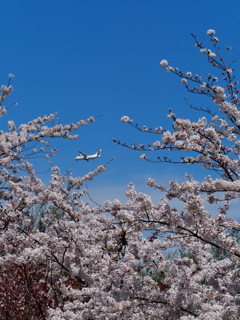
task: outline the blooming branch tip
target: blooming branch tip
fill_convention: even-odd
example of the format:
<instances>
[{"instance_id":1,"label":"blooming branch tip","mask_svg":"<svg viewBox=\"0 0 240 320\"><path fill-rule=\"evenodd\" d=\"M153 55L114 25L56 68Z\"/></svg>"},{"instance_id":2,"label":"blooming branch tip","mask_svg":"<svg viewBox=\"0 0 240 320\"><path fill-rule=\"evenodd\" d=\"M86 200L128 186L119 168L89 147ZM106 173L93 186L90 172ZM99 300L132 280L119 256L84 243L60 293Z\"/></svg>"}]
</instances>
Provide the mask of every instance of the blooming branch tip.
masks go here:
<instances>
[{"instance_id":1,"label":"blooming branch tip","mask_svg":"<svg viewBox=\"0 0 240 320\"><path fill-rule=\"evenodd\" d=\"M142 160L146 159L146 155L144 154L143 154L140 156L140 160Z\"/></svg>"},{"instance_id":2,"label":"blooming branch tip","mask_svg":"<svg viewBox=\"0 0 240 320\"><path fill-rule=\"evenodd\" d=\"M160 62L160 66L163 68L166 68L168 65L168 61L167 60L163 60Z\"/></svg>"},{"instance_id":3,"label":"blooming branch tip","mask_svg":"<svg viewBox=\"0 0 240 320\"><path fill-rule=\"evenodd\" d=\"M123 116L123 118L122 116L120 120L125 123L128 123L130 120L131 119L127 116Z\"/></svg>"},{"instance_id":4,"label":"blooming branch tip","mask_svg":"<svg viewBox=\"0 0 240 320\"><path fill-rule=\"evenodd\" d=\"M216 33L215 30L211 29L210 29L208 30L207 31L207 35L212 35Z\"/></svg>"}]
</instances>

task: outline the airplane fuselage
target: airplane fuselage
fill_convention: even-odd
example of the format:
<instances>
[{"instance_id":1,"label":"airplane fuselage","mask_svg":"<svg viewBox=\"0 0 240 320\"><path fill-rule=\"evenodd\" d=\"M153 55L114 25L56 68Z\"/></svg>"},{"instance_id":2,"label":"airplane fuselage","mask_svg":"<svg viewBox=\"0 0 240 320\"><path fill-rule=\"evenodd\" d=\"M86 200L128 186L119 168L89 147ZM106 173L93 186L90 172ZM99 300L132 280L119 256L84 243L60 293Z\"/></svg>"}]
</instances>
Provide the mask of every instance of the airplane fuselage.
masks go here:
<instances>
[{"instance_id":1,"label":"airplane fuselage","mask_svg":"<svg viewBox=\"0 0 240 320\"><path fill-rule=\"evenodd\" d=\"M101 150L98 150L98 152L92 155L86 155L79 151L80 155L75 158L76 162L78 160L88 160L86 161L100 157L101 153Z\"/></svg>"}]
</instances>

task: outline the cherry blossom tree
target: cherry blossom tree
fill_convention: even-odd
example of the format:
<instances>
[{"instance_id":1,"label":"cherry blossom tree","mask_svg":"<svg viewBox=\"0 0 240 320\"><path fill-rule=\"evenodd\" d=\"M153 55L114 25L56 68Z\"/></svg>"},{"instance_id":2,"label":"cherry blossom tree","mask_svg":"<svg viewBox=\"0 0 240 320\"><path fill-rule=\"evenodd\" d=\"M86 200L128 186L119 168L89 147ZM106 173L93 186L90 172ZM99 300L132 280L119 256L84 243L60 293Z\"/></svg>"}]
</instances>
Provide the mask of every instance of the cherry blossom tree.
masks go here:
<instances>
[{"instance_id":1,"label":"cherry blossom tree","mask_svg":"<svg viewBox=\"0 0 240 320\"><path fill-rule=\"evenodd\" d=\"M61 222L60 218L66 220L66 213L71 216L71 208L84 207L83 211L87 211L88 205L84 205L78 200L86 193L86 189L79 190L85 182L93 179L93 177L105 170L106 165L98 166L96 170L87 174L83 177L72 177L69 173L61 176L59 168L52 166L52 175L48 187L36 173L30 158L43 156L48 159L53 156L57 149L50 149L50 139L54 138L75 139L79 137L70 133L77 128L95 121L93 117L66 125L54 124L55 113L48 116L45 115L21 125L18 129L13 121L8 121L9 132L0 132L0 171L0 196L1 200L0 211L0 319L48 319L48 308L61 308L66 300L61 290L62 284L75 288L81 288L83 280L72 274L65 265L64 257L68 247L71 248L71 240L66 248L61 240L60 229L64 228L64 221ZM2 92L0 98L0 114L2 118L7 112L3 104L14 88L10 84L13 75L9 74L9 84L1 87ZM63 249L62 254L55 248L54 239L51 234L55 232L57 236L58 247ZM35 214L37 205L42 209L41 218L38 222ZM58 265L58 272L54 271L53 265ZM58 224L59 232L56 228L54 223ZM60 273L64 274L64 279L61 279Z\"/></svg>"},{"instance_id":2,"label":"cherry blossom tree","mask_svg":"<svg viewBox=\"0 0 240 320\"><path fill-rule=\"evenodd\" d=\"M168 72L179 76L188 91L209 97L213 102L213 110L189 106L207 115L195 121L179 118L170 110L168 117L173 123L173 132L160 128L152 129L136 126L128 116L122 117L122 121L141 131L161 136L150 145L121 144L133 150L152 151L179 150L182 155L177 162L164 156L152 161L143 153L140 158L147 161L172 162L202 166L212 173L199 182L188 173L184 182L170 181L168 188L149 178L147 182L149 186L161 190L166 196L157 204L153 203L150 196L137 192L131 182L126 192L129 201L122 203L118 200L106 201L103 206L95 204L91 205L82 199L87 193L84 184L106 169L106 165L100 166L83 177L73 177L70 173L63 175L58 167L52 165L52 174L48 185L44 184L29 158L33 154L47 152L47 157L55 153L56 149L46 149L52 137L77 138L69 133L81 125L91 123L95 118L64 126L59 124L48 127L44 124L54 119L55 114L38 118L17 129L13 121L9 122L9 131L0 135L1 159L0 260L0 319L69 319L74 320L117 319L209 320L216 319L240 319L240 248L238 242L240 223L228 215L231 203L240 197L239 171L239 145L240 116L237 84L231 64L227 65L220 51L214 30L207 30L214 49L209 50L193 36L197 47L215 69L220 69L225 86L217 86L217 77L210 75L205 79L188 71L186 75L178 69L169 66L166 59L159 63ZM1 104L11 92L12 86L2 87ZM41 206L40 219L36 220L33 215L36 206ZM171 204L172 198L183 204L183 210ZM178 255L170 257L171 250L177 247L180 251ZM7 112L1 105L1 116ZM143 234L147 231L152 234L147 238Z\"/></svg>"},{"instance_id":3,"label":"cherry blossom tree","mask_svg":"<svg viewBox=\"0 0 240 320\"><path fill-rule=\"evenodd\" d=\"M160 281L155 281L147 276L142 279L148 282L139 293L135 293L134 300L146 306L151 306L151 318L172 319L239 319L240 315L239 302L240 297L239 280L239 264L240 250L238 240L240 225L237 219L230 218L228 212L232 202L240 198L239 187L239 149L240 117L239 108L240 104L238 96L239 91L232 66L236 58L228 65L224 56L232 47L227 46L225 54L221 54L215 31L211 29L206 32L212 43L214 50L208 49L192 35L196 46L214 68L220 70L223 86L217 85L218 78L210 74L204 79L190 72L184 73L177 68L171 67L165 59L160 62L160 66L181 78L181 82L189 92L206 96L210 98L214 104L212 110L190 106L205 115L195 121L178 118L170 108L168 116L173 122L173 131L171 132L160 127L153 129L146 126L140 127L127 116L123 116L121 120L142 132L146 132L162 137L150 144L137 146L135 143L127 144L114 139L114 142L131 149L145 152L140 157L141 160L194 165L202 165L204 169L210 170L211 175L207 175L202 181L197 181L191 174L185 174L186 181L179 183L174 180L169 182L169 188L158 183L150 177L147 182L150 187L156 188L166 193L166 199L161 200L159 204L154 206L146 195L136 193L132 186L131 193L132 206L127 209L135 212L124 218L121 210L126 210L126 205L119 208L125 228L138 228L142 230L153 230L152 235L149 239L144 254L138 256L142 261L141 267L146 269L152 266L153 270L158 270L162 277ZM165 155L154 160L147 157L146 152L154 150L182 151L188 153L187 157L182 153L179 160L173 160ZM166 260L163 251L176 246L188 251L188 255ZM183 203L183 210L170 206L172 198ZM216 206L209 210L209 205L219 204L217 211Z\"/></svg>"}]
</instances>

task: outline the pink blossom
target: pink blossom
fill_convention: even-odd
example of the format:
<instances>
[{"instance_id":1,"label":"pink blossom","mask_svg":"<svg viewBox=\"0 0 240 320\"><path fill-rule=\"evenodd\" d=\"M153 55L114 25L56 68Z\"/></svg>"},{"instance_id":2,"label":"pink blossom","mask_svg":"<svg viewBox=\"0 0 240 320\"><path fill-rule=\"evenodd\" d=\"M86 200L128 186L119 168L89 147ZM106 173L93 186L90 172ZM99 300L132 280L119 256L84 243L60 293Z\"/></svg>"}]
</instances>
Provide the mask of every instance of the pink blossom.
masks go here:
<instances>
[{"instance_id":1,"label":"pink blossom","mask_svg":"<svg viewBox=\"0 0 240 320\"><path fill-rule=\"evenodd\" d=\"M212 35L216 33L215 30L211 29L208 29L207 34L208 35Z\"/></svg>"},{"instance_id":2,"label":"pink blossom","mask_svg":"<svg viewBox=\"0 0 240 320\"><path fill-rule=\"evenodd\" d=\"M181 82L186 85L188 81L184 78L183 79L182 77Z\"/></svg>"},{"instance_id":3,"label":"pink blossom","mask_svg":"<svg viewBox=\"0 0 240 320\"><path fill-rule=\"evenodd\" d=\"M121 119L121 121L126 123L129 122L130 118L127 116L123 116Z\"/></svg>"},{"instance_id":4,"label":"pink blossom","mask_svg":"<svg viewBox=\"0 0 240 320\"><path fill-rule=\"evenodd\" d=\"M168 61L166 60L161 60L160 65L162 68L166 68L168 65Z\"/></svg>"},{"instance_id":5,"label":"pink blossom","mask_svg":"<svg viewBox=\"0 0 240 320\"><path fill-rule=\"evenodd\" d=\"M207 53L208 56L212 58L216 57L216 54L210 50L208 50Z\"/></svg>"}]
</instances>

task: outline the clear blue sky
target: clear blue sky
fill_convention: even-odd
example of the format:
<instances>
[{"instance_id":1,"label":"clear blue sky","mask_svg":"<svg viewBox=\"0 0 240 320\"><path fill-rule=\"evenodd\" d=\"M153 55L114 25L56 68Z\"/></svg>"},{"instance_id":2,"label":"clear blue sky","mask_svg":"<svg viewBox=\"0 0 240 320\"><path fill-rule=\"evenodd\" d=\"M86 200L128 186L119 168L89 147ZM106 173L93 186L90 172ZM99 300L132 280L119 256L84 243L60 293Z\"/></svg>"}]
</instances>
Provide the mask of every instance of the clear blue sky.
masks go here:
<instances>
[{"instance_id":1,"label":"clear blue sky","mask_svg":"<svg viewBox=\"0 0 240 320\"><path fill-rule=\"evenodd\" d=\"M138 191L143 191L153 195L155 201L158 201L159 194L145 185L146 178L151 177L163 183L175 178L181 180L185 172L194 172L194 167L178 166L169 166L165 164L152 164L139 160L140 152L135 152L112 143L112 137L130 143L134 141L138 143L155 141L156 137L138 132L129 126L120 122L120 116L127 115L140 125L169 127L172 123L165 117L170 106L177 115L198 119L201 115L190 111L184 100L186 96L192 104L199 106L210 101L187 93L179 79L159 67L159 60L167 59L172 66L204 76L212 71L203 57L194 46L190 33L196 34L200 40L210 46L209 38L206 34L207 28L215 29L220 40L220 46L231 45L233 49L229 56L230 60L240 50L239 23L240 1L231 1L226 6L226 1L209 2L205 0L199 1L141 1L107 1L103 0L87 1L76 0L60 1L9 0L1 3L1 84L6 84L8 74L12 72L15 76L12 83L15 90L7 102L18 101L18 106L10 108L7 117L1 118L2 128L8 119L12 119L19 125L41 115L57 111L60 122L64 124L103 114L106 116L79 130L80 138L76 141L66 141L54 140L52 146L58 146L59 151L52 160L54 164L60 166L62 173L71 168L74 175L83 175L97 166L108 162L113 156L117 159L110 164L107 171L88 184L91 195L95 200L100 202L105 199L123 198L128 181L134 183ZM92 162L74 162L78 150L91 154L100 148L104 151L102 157ZM153 159L160 155L156 153L149 154ZM47 162L39 169L48 168ZM235 65L235 69L239 69L239 60Z\"/></svg>"}]
</instances>

